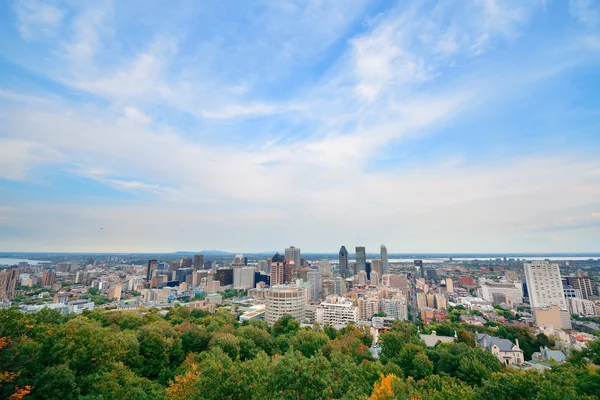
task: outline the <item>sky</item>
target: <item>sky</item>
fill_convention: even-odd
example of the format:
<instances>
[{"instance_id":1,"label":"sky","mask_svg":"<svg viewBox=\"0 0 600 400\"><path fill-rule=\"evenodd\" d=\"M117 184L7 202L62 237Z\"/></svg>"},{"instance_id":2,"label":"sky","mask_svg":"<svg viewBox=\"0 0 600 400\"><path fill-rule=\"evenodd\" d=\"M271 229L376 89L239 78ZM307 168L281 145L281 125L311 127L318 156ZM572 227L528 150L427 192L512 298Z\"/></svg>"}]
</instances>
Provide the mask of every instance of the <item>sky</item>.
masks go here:
<instances>
[{"instance_id":1,"label":"sky","mask_svg":"<svg viewBox=\"0 0 600 400\"><path fill-rule=\"evenodd\" d=\"M237 252L280 250L292 244L307 252L331 252L363 245L372 253L385 243L390 253L431 252L600 252L600 0L449 0L429 1L343 0L209 1L98 0L94 2L22 0L0 2L0 251L147 252L218 250Z\"/></svg>"}]
</instances>

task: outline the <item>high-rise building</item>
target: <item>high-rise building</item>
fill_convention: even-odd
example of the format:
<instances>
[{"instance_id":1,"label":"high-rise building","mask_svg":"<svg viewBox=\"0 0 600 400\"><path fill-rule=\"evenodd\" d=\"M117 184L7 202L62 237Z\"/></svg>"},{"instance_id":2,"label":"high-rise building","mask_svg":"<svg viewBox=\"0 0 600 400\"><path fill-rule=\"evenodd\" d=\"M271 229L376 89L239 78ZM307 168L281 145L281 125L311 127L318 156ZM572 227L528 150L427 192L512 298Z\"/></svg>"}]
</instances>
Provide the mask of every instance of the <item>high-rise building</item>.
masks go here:
<instances>
[{"instance_id":1,"label":"high-rise building","mask_svg":"<svg viewBox=\"0 0 600 400\"><path fill-rule=\"evenodd\" d=\"M250 289L255 287L255 269L252 267L234 267L233 270L233 289Z\"/></svg>"},{"instance_id":2,"label":"high-rise building","mask_svg":"<svg viewBox=\"0 0 600 400\"><path fill-rule=\"evenodd\" d=\"M579 270L574 275L567 278L568 285L575 289L579 289L583 298L587 300L598 297L599 293L598 291L598 287L594 281L588 276L586 272Z\"/></svg>"},{"instance_id":3,"label":"high-rise building","mask_svg":"<svg viewBox=\"0 0 600 400\"><path fill-rule=\"evenodd\" d=\"M408 314L407 303L405 298L393 298L391 299L382 299L380 307L381 311L386 313L387 317L402 320L408 320Z\"/></svg>"},{"instance_id":4,"label":"high-rise building","mask_svg":"<svg viewBox=\"0 0 600 400\"><path fill-rule=\"evenodd\" d=\"M264 292L265 314L265 319L268 324L272 325L284 315L289 314L300 322L303 322L305 314L306 298L306 288L294 285L280 285L273 286Z\"/></svg>"},{"instance_id":5,"label":"high-rise building","mask_svg":"<svg viewBox=\"0 0 600 400\"><path fill-rule=\"evenodd\" d=\"M121 297L122 289L122 285L120 284L116 284L118 285L114 285L109 288L108 297L111 301L112 300L120 301Z\"/></svg>"},{"instance_id":6,"label":"high-rise building","mask_svg":"<svg viewBox=\"0 0 600 400\"><path fill-rule=\"evenodd\" d=\"M195 271L202 270L204 269L204 255L202 254L195 254L193 260L193 267Z\"/></svg>"},{"instance_id":7,"label":"high-rise building","mask_svg":"<svg viewBox=\"0 0 600 400\"><path fill-rule=\"evenodd\" d=\"M237 268L246 266L246 259L243 254L237 254L234 258L231 264L232 269L233 268Z\"/></svg>"},{"instance_id":8,"label":"high-rise building","mask_svg":"<svg viewBox=\"0 0 600 400\"><path fill-rule=\"evenodd\" d=\"M348 259L348 253L345 247L346 246L342 246L339 252L339 267L340 275L344 278L346 278L350 276L349 270Z\"/></svg>"},{"instance_id":9,"label":"high-rise building","mask_svg":"<svg viewBox=\"0 0 600 400\"><path fill-rule=\"evenodd\" d=\"M366 271L366 252L365 247L359 246L355 249L356 255L356 267L357 273L361 271Z\"/></svg>"},{"instance_id":10,"label":"high-rise building","mask_svg":"<svg viewBox=\"0 0 600 400\"><path fill-rule=\"evenodd\" d=\"M371 270L372 272L371 262L365 262L365 271L367 275L367 279L370 280L371 278Z\"/></svg>"},{"instance_id":11,"label":"high-rise building","mask_svg":"<svg viewBox=\"0 0 600 400\"><path fill-rule=\"evenodd\" d=\"M380 283L380 275L375 271L371 271L369 281L370 285L379 285Z\"/></svg>"},{"instance_id":12,"label":"high-rise building","mask_svg":"<svg viewBox=\"0 0 600 400\"><path fill-rule=\"evenodd\" d=\"M188 257L183 257L181 260L181 268L191 268L192 266L192 258Z\"/></svg>"},{"instance_id":13,"label":"high-rise building","mask_svg":"<svg viewBox=\"0 0 600 400\"><path fill-rule=\"evenodd\" d=\"M220 268L216 270L215 271L213 280L218 281L220 282L220 286L222 287L230 285L233 285L233 275L234 269L230 268Z\"/></svg>"},{"instance_id":14,"label":"high-rise building","mask_svg":"<svg viewBox=\"0 0 600 400\"><path fill-rule=\"evenodd\" d=\"M356 279L358 284L361 285L365 285L368 283L368 279L366 271L362 270L364 271L359 271L355 279Z\"/></svg>"},{"instance_id":15,"label":"high-rise building","mask_svg":"<svg viewBox=\"0 0 600 400\"><path fill-rule=\"evenodd\" d=\"M367 297L363 298L359 298L357 302L359 310L359 315L361 320L364 321L370 320L374 315L380 311L380 302L378 297Z\"/></svg>"},{"instance_id":16,"label":"high-rise building","mask_svg":"<svg viewBox=\"0 0 600 400\"><path fill-rule=\"evenodd\" d=\"M427 271L427 279L430 280L437 281L437 272L435 268L431 267L428 267L426 273Z\"/></svg>"},{"instance_id":17,"label":"high-rise building","mask_svg":"<svg viewBox=\"0 0 600 400\"><path fill-rule=\"evenodd\" d=\"M51 286L54 284L56 276L55 272L51 270L47 270L42 273L41 284L42 287L46 287Z\"/></svg>"},{"instance_id":18,"label":"high-rise building","mask_svg":"<svg viewBox=\"0 0 600 400\"><path fill-rule=\"evenodd\" d=\"M285 249L285 259L287 263L289 259L294 261L295 268L300 268L301 264L301 253L300 248L295 248L294 246L290 246L290 247Z\"/></svg>"},{"instance_id":19,"label":"high-rise building","mask_svg":"<svg viewBox=\"0 0 600 400\"><path fill-rule=\"evenodd\" d=\"M447 308L447 301L446 297L442 294L440 293L436 293L435 296L435 308L441 310L446 310Z\"/></svg>"},{"instance_id":20,"label":"high-rise building","mask_svg":"<svg viewBox=\"0 0 600 400\"><path fill-rule=\"evenodd\" d=\"M414 260L415 269L416 268L418 268L419 269L420 277L424 279L425 277L425 272L422 260ZM417 272L418 271L415 271L415 275Z\"/></svg>"},{"instance_id":21,"label":"high-rise building","mask_svg":"<svg viewBox=\"0 0 600 400\"><path fill-rule=\"evenodd\" d=\"M451 277L447 277L445 280L446 284L446 289L448 293L453 293L454 291L454 287L453 280Z\"/></svg>"},{"instance_id":22,"label":"high-rise building","mask_svg":"<svg viewBox=\"0 0 600 400\"><path fill-rule=\"evenodd\" d=\"M277 253L273 256L270 265L270 286L281 285L284 283L284 277L285 261L284 257Z\"/></svg>"},{"instance_id":23,"label":"high-rise building","mask_svg":"<svg viewBox=\"0 0 600 400\"><path fill-rule=\"evenodd\" d=\"M556 305L562 310L567 310L567 305L564 293L560 274L559 265L554 263L534 261L536 262L527 262L523 263L531 307L536 308Z\"/></svg>"},{"instance_id":24,"label":"high-rise building","mask_svg":"<svg viewBox=\"0 0 600 400\"><path fill-rule=\"evenodd\" d=\"M153 276L153 272L158 269L158 261L156 260L149 260L147 265L146 278L147 281L150 281Z\"/></svg>"},{"instance_id":25,"label":"high-rise building","mask_svg":"<svg viewBox=\"0 0 600 400\"><path fill-rule=\"evenodd\" d=\"M389 274L388 253L385 245L381 245L380 250L381 264L381 268L380 275L387 274Z\"/></svg>"},{"instance_id":26,"label":"high-rise building","mask_svg":"<svg viewBox=\"0 0 600 400\"><path fill-rule=\"evenodd\" d=\"M376 259L375 259L371 261L371 272L377 272L379 275L380 276L383 274L382 269L382 260Z\"/></svg>"},{"instance_id":27,"label":"high-rise building","mask_svg":"<svg viewBox=\"0 0 600 400\"><path fill-rule=\"evenodd\" d=\"M320 275L318 270L309 270L307 273L307 282L311 285L310 289L310 293L309 300L314 301L321 300L321 282Z\"/></svg>"},{"instance_id":28,"label":"high-rise building","mask_svg":"<svg viewBox=\"0 0 600 400\"><path fill-rule=\"evenodd\" d=\"M336 295L340 296L346 293L346 285L345 280L342 276L337 276L333 278L334 286L334 291Z\"/></svg>"},{"instance_id":29,"label":"high-rise building","mask_svg":"<svg viewBox=\"0 0 600 400\"><path fill-rule=\"evenodd\" d=\"M16 267L12 269L0 270L0 300L7 300L12 299L15 295L15 291L19 275L19 271Z\"/></svg>"},{"instance_id":30,"label":"high-rise building","mask_svg":"<svg viewBox=\"0 0 600 400\"><path fill-rule=\"evenodd\" d=\"M330 263L327 259L323 259L318 262L318 266L319 274L323 277L327 277L331 276L331 265Z\"/></svg>"}]
</instances>

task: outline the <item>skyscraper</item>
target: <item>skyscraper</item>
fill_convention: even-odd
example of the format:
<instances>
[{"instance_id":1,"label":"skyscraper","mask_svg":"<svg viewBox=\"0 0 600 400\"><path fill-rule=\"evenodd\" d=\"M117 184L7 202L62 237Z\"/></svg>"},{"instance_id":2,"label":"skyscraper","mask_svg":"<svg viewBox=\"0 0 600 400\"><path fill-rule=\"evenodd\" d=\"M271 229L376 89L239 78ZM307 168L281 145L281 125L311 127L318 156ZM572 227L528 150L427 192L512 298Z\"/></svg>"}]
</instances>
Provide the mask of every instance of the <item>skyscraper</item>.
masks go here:
<instances>
[{"instance_id":1,"label":"skyscraper","mask_svg":"<svg viewBox=\"0 0 600 400\"><path fill-rule=\"evenodd\" d=\"M342 246L339 252L339 267L340 275L344 278L345 278L349 277L348 262L348 253L345 247L346 246Z\"/></svg>"},{"instance_id":2,"label":"skyscraper","mask_svg":"<svg viewBox=\"0 0 600 400\"><path fill-rule=\"evenodd\" d=\"M158 266L158 261L156 260L149 260L148 262L146 276L146 280L149 281L152 277L154 269L155 270L157 270Z\"/></svg>"},{"instance_id":3,"label":"skyscraper","mask_svg":"<svg viewBox=\"0 0 600 400\"><path fill-rule=\"evenodd\" d=\"M355 248L356 256L356 266L357 272L364 271L365 271L366 267L366 252L365 247L360 246Z\"/></svg>"},{"instance_id":4,"label":"skyscraper","mask_svg":"<svg viewBox=\"0 0 600 400\"><path fill-rule=\"evenodd\" d=\"M194 271L203 270L204 268L204 255L202 254L195 254L193 260L193 265Z\"/></svg>"},{"instance_id":5,"label":"skyscraper","mask_svg":"<svg viewBox=\"0 0 600 400\"><path fill-rule=\"evenodd\" d=\"M309 270L307 273L307 281L311 286L310 291L309 300L321 300L321 281L319 271L315 270Z\"/></svg>"},{"instance_id":6,"label":"skyscraper","mask_svg":"<svg viewBox=\"0 0 600 400\"><path fill-rule=\"evenodd\" d=\"M415 268L419 268L420 270L420 277L424 279L425 277L425 273L422 260L414 260L414 262ZM417 271L416 270L415 273L415 277L417 273Z\"/></svg>"},{"instance_id":7,"label":"skyscraper","mask_svg":"<svg viewBox=\"0 0 600 400\"><path fill-rule=\"evenodd\" d=\"M385 245L381 245L380 249L381 265L381 270L380 275L387 274L389 274L388 256L387 249Z\"/></svg>"},{"instance_id":8,"label":"skyscraper","mask_svg":"<svg viewBox=\"0 0 600 400\"><path fill-rule=\"evenodd\" d=\"M318 262L318 266L319 274L323 277L327 277L331 276L331 267L330 263L327 259L323 259Z\"/></svg>"},{"instance_id":9,"label":"skyscraper","mask_svg":"<svg viewBox=\"0 0 600 400\"><path fill-rule=\"evenodd\" d=\"M294 260L295 268L300 268L301 264L301 253L299 248L295 248L294 246L290 246L289 248L285 249L285 259L286 261L292 259Z\"/></svg>"},{"instance_id":10,"label":"skyscraper","mask_svg":"<svg viewBox=\"0 0 600 400\"><path fill-rule=\"evenodd\" d=\"M560 274L559 265L547 262L523 262L528 292L532 308L556 305L562 310L567 310L567 305L564 293Z\"/></svg>"},{"instance_id":11,"label":"skyscraper","mask_svg":"<svg viewBox=\"0 0 600 400\"><path fill-rule=\"evenodd\" d=\"M0 300L6 300L14 298L18 277L19 277L19 270L16 268L12 269L2 270L0 272Z\"/></svg>"},{"instance_id":12,"label":"skyscraper","mask_svg":"<svg viewBox=\"0 0 600 400\"><path fill-rule=\"evenodd\" d=\"M270 286L280 285L284 283L284 257L277 253L273 257L270 264Z\"/></svg>"}]
</instances>

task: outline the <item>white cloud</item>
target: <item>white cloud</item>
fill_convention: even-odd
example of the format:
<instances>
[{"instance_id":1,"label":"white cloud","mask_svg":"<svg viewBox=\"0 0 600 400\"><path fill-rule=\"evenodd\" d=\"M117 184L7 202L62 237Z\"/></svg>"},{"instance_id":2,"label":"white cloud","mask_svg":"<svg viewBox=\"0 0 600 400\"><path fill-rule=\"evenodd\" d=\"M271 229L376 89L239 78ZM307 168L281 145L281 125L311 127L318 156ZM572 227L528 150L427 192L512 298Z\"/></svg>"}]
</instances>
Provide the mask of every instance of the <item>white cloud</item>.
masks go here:
<instances>
[{"instance_id":1,"label":"white cloud","mask_svg":"<svg viewBox=\"0 0 600 400\"><path fill-rule=\"evenodd\" d=\"M64 15L63 11L59 8L43 1L35 0L18 0L15 5L15 9L18 19L18 28L21 35L25 40L30 40L48 38L54 35L55 31L60 27Z\"/></svg>"},{"instance_id":2,"label":"white cloud","mask_svg":"<svg viewBox=\"0 0 600 400\"><path fill-rule=\"evenodd\" d=\"M59 152L40 146L38 142L17 139L5 138L0 138L0 178L19 181L26 179L31 168L37 165L58 162L62 159Z\"/></svg>"}]
</instances>

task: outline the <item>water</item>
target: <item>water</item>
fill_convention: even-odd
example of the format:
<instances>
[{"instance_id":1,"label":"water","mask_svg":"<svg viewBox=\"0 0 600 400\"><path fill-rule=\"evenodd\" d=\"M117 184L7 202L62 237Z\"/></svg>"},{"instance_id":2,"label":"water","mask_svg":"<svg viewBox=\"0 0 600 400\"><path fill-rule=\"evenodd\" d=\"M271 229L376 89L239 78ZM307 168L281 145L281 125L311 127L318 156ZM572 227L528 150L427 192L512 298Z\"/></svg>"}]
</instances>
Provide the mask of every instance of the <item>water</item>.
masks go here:
<instances>
[{"instance_id":1,"label":"water","mask_svg":"<svg viewBox=\"0 0 600 400\"><path fill-rule=\"evenodd\" d=\"M32 260L27 259L7 258L0 258L0 266L10 266L17 265L21 262L26 262L30 264L31 265L37 265L43 263L42 261Z\"/></svg>"}]
</instances>

